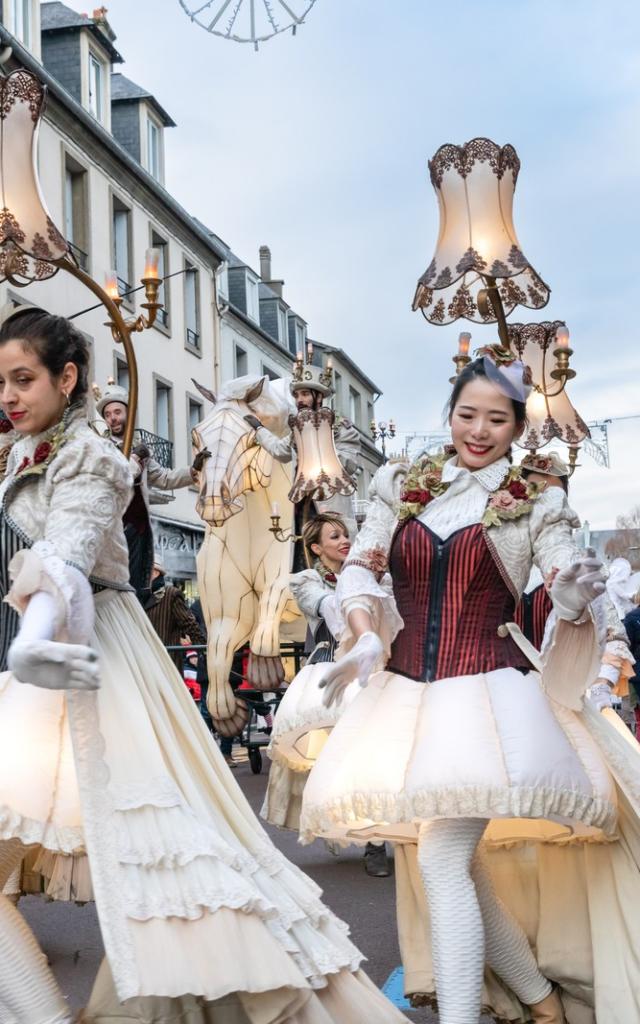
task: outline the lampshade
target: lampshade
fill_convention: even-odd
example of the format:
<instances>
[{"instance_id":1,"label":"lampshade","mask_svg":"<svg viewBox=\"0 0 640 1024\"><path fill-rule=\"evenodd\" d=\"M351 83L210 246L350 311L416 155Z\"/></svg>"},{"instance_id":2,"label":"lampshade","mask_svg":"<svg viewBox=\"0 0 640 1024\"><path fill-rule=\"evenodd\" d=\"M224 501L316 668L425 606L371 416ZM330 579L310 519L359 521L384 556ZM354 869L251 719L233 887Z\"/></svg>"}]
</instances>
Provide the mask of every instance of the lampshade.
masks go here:
<instances>
[{"instance_id":1,"label":"lampshade","mask_svg":"<svg viewBox=\"0 0 640 1024\"><path fill-rule=\"evenodd\" d=\"M288 498L293 502L298 502L307 497L317 501L326 501L335 494L350 495L355 491L355 485L342 466L336 451L333 434L333 426L335 419L334 412L326 407L318 410L302 409L288 420L293 431L295 444L297 451L297 465L296 476Z\"/></svg>"},{"instance_id":2,"label":"lampshade","mask_svg":"<svg viewBox=\"0 0 640 1024\"><path fill-rule=\"evenodd\" d=\"M547 397L534 389L527 403L528 426L525 433L517 442L521 447L531 450L537 450L555 439L560 440L574 448L591 435L587 425L573 406L565 388L558 394ZM522 361L530 367L534 384L549 392L558 391L559 383L550 376L556 365L553 353L557 347L556 332L566 326L562 321L525 324L509 324L508 329L512 347Z\"/></svg>"},{"instance_id":3,"label":"lampshade","mask_svg":"<svg viewBox=\"0 0 640 1024\"><path fill-rule=\"evenodd\" d=\"M478 310L477 293L486 286L485 276L496 279L506 315L518 304L538 309L548 302L550 290L532 267L521 249L512 219L513 196L520 166L516 150L510 145L500 147L487 138L476 138L461 146L450 144L442 146L429 163L430 178L438 198L440 217L439 235L434 256L428 268L419 280L413 302L413 310L420 309L427 320L435 324L446 324L462 318L481 323L496 321L492 310L482 313Z\"/></svg>"},{"instance_id":4,"label":"lampshade","mask_svg":"<svg viewBox=\"0 0 640 1024\"><path fill-rule=\"evenodd\" d=\"M0 78L0 189L2 206L0 210L0 281L8 277L21 284L50 277L58 271L49 261L68 254L68 244L53 222L47 210L39 184L37 165L37 137L45 96L45 88L38 78L24 70L16 70L5 78Z\"/></svg>"}]
</instances>

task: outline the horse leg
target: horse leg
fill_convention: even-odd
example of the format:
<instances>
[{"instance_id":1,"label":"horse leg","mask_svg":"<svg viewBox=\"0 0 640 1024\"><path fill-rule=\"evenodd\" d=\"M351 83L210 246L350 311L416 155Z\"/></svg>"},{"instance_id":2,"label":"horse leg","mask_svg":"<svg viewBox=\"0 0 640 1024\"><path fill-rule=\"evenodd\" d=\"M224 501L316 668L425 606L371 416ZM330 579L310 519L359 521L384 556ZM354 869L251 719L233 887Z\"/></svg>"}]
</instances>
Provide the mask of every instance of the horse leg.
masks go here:
<instances>
[{"instance_id":1,"label":"horse leg","mask_svg":"<svg viewBox=\"0 0 640 1024\"><path fill-rule=\"evenodd\" d=\"M284 610L291 597L286 576L282 575L264 589L260 597L258 612L258 624L252 636L248 668L248 680L257 689L265 691L277 689L285 679L284 668L279 653L279 636L280 624Z\"/></svg>"}]
</instances>

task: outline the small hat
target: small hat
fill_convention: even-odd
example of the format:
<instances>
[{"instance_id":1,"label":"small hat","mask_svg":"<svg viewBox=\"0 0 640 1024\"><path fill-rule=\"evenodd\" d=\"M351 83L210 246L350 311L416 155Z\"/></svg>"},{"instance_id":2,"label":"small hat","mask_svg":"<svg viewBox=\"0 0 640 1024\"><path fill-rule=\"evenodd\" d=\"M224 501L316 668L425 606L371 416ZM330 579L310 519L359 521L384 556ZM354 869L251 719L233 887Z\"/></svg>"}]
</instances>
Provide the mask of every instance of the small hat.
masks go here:
<instances>
[{"instance_id":1,"label":"small hat","mask_svg":"<svg viewBox=\"0 0 640 1024\"><path fill-rule=\"evenodd\" d=\"M106 386L103 391L94 386L94 393L98 399L96 403L96 409L101 417L106 406L114 402L121 403L128 407L129 401L129 395L127 390L123 387L115 383L114 379L109 379Z\"/></svg>"},{"instance_id":2,"label":"small hat","mask_svg":"<svg viewBox=\"0 0 640 1024\"><path fill-rule=\"evenodd\" d=\"M515 401L525 403L532 389L532 379L530 367L517 358L512 351L496 344L485 346L477 350L476 355L482 358L487 378L495 385L508 397Z\"/></svg>"},{"instance_id":3,"label":"small hat","mask_svg":"<svg viewBox=\"0 0 640 1024\"><path fill-rule=\"evenodd\" d=\"M553 476L561 478L569 476L569 470L566 464L555 451L551 451L544 455L536 453L528 453L523 459L521 463L521 469L544 475Z\"/></svg>"}]
</instances>

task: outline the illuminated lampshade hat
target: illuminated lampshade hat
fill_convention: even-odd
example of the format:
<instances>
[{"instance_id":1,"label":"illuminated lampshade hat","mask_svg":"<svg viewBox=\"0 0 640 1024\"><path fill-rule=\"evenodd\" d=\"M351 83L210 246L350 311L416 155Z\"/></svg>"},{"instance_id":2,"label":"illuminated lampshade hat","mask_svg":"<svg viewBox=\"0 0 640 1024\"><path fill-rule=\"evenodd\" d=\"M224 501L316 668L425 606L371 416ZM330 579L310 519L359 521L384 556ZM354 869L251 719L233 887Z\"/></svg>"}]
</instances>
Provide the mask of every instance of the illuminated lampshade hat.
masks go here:
<instances>
[{"instance_id":1,"label":"illuminated lampshade hat","mask_svg":"<svg viewBox=\"0 0 640 1024\"><path fill-rule=\"evenodd\" d=\"M513 197L520 166L516 151L511 145L499 146L487 138L476 138L461 146L449 144L440 147L429 164L430 178L437 195L440 214L439 234L433 259L419 280L413 301L413 310L420 309L427 320L435 324L450 323L461 317L481 324L497 320L493 306L479 293L496 283L506 316L518 305L539 309L548 303L550 290L531 265L519 243L512 217Z\"/></svg>"},{"instance_id":2,"label":"illuminated lampshade hat","mask_svg":"<svg viewBox=\"0 0 640 1024\"><path fill-rule=\"evenodd\" d=\"M325 368L316 366L310 363L304 363L300 357L294 362L290 387L291 392L295 396L296 391L307 389L318 392L324 397L328 397L334 393L333 378L333 371L329 365Z\"/></svg>"},{"instance_id":3,"label":"illuminated lampshade hat","mask_svg":"<svg viewBox=\"0 0 640 1024\"><path fill-rule=\"evenodd\" d=\"M53 276L59 268L49 261L70 255L68 244L53 222L46 207L40 188L37 169L37 137L46 94L45 88L36 77L23 70L16 70L0 81L0 280L7 278L20 285Z\"/></svg>"}]
</instances>

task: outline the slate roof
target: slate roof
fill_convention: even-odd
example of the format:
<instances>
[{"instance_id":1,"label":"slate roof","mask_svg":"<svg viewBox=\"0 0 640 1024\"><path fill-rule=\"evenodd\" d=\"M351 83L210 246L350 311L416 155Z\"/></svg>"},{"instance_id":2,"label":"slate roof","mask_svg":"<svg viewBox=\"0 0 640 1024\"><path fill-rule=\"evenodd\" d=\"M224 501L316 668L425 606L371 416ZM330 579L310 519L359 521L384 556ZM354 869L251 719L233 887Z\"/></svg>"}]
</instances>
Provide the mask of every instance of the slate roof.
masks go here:
<instances>
[{"instance_id":1,"label":"slate roof","mask_svg":"<svg viewBox=\"0 0 640 1024\"><path fill-rule=\"evenodd\" d=\"M51 32L88 29L92 35L107 51L113 63L123 63L122 57L105 31L91 18L85 14L79 14L58 0L52 0L41 4L41 29L42 33Z\"/></svg>"},{"instance_id":2,"label":"slate roof","mask_svg":"<svg viewBox=\"0 0 640 1024\"><path fill-rule=\"evenodd\" d=\"M154 109L166 127L173 127L175 123L170 116L158 102L154 95L147 90L133 82L121 73L117 72L111 74L111 103L124 102L133 102L145 99Z\"/></svg>"}]
</instances>

